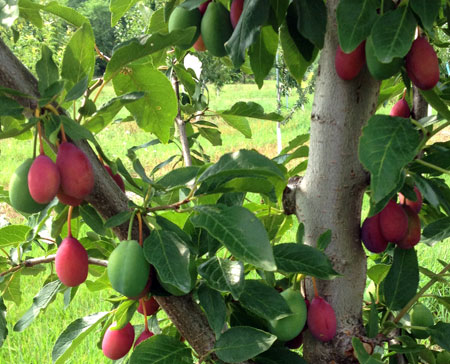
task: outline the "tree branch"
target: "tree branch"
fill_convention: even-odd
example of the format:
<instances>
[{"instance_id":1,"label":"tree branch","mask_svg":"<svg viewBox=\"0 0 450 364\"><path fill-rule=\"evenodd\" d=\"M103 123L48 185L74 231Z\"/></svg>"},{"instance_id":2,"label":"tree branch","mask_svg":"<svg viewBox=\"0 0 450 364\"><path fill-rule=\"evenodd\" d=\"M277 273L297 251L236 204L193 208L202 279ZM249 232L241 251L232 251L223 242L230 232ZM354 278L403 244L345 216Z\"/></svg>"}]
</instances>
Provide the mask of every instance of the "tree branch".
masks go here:
<instances>
[{"instance_id":1,"label":"tree branch","mask_svg":"<svg viewBox=\"0 0 450 364\"><path fill-rule=\"evenodd\" d=\"M200 357L204 357L213 349L215 342L215 335L207 323L204 313L189 295L177 297L171 296L157 299L164 311L168 312L178 330L182 333ZM123 193L100 162L87 141L83 140L74 142L85 153L92 165L95 178L94 189L86 199L106 220L124 211L129 211L127 196ZM16 98L22 105L34 109L37 105L36 101L39 97L37 81L28 69L23 65L0 39L0 86L10 88L32 96L35 99ZM122 240L127 239L128 225L125 223L113 229L118 238ZM138 225L136 220L132 230L132 237L138 240ZM144 226L144 240L149 234L149 230ZM176 317L184 317L184 319L177 320Z\"/></svg>"}]
</instances>

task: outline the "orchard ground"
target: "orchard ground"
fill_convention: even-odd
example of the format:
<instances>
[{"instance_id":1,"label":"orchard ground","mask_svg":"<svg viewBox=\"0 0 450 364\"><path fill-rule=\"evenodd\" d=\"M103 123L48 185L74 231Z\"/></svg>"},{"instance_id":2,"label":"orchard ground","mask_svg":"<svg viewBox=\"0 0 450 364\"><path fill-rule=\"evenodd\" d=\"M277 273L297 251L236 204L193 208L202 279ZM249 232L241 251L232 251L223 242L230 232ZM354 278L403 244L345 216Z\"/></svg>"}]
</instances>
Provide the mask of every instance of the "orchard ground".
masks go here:
<instances>
[{"instance_id":1,"label":"orchard ground","mask_svg":"<svg viewBox=\"0 0 450 364\"><path fill-rule=\"evenodd\" d=\"M30 287L23 290L23 298L20 306L8 312L8 325L9 335L0 352L0 363L22 363L33 364L50 363L53 345L60 333L75 319L94 313L110 309L110 304L105 300L113 291L102 291L98 294L91 294L85 284L81 285L73 302L65 309L62 295L58 295L56 301L48 307L46 315L39 316L23 334L13 332L13 325L29 308L33 299L50 271L49 265L45 273L38 276L22 276L21 288ZM255 149L267 156L272 157L276 156L276 123L268 121L250 121L253 135L252 139L246 139L242 134L218 121L222 135L222 146L214 147L202 138L202 146L214 162L224 153L241 149ZM275 81L266 81L261 91L254 83L226 85L218 96L213 86L209 90L211 110L224 110L238 101L252 101L260 103L268 113L276 110L276 94ZM131 171L131 163L126 159L127 149L148 142L154 138L150 134L142 132L133 123L111 124L97 136L106 155L113 160L119 157ZM25 140L8 139L0 141L0 183L6 187L14 170L23 160L32 155L33 139ZM296 136L308 132L310 120L312 94L304 110L298 109L292 119L282 127L283 147ZM174 143L167 145L157 145L138 150L137 153L148 173L158 164L180 151ZM436 272L442 268L437 260L450 261L450 248L446 247L448 240L431 248L422 243L417 246L418 253L425 268ZM97 346L98 335L95 331L78 347L69 363L103 363L107 361ZM0 204L0 220L20 222L22 218L5 204ZM435 312L438 318L448 322L450 318L449 312L431 302L429 307L435 310L439 307L440 312ZM450 289L440 284L435 284L429 294L450 295ZM290 233L285 235L285 241L294 241L298 221L294 218ZM113 96L113 89L106 87L102 95L104 101ZM142 324L143 320L141 315L135 315L133 323ZM282 98L282 114L287 115L286 100ZM387 105L378 112L388 114L392 105ZM368 205L366 200L363 207L362 217L367 215ZM450 133L438 136L443 141L450 140ZM290 108L296 100L295 92L289 98ZM425 277L421 276L421 286L429 280ZM164 319L164 314L160 311L157 318ZM126 117L126 112L122 111L119 117ZM11 303L7 301L7 307L11 308ZM35 256L43 254L36 251ZM163 321L161 327L168 322Z\"/></svg>"}]
</instances>

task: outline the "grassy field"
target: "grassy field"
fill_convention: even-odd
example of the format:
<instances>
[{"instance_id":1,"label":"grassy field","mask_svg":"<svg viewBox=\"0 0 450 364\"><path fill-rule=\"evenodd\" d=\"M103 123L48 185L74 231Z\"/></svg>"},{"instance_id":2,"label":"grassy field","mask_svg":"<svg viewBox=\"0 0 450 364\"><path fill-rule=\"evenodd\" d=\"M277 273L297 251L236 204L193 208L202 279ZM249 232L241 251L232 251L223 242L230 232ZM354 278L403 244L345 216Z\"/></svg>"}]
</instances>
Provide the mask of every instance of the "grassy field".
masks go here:
<instances>
[{"instance_id":1,"label":"grassy field","mask_svg":"<svg viewBox=\"0 0 450 364\"><path fill-rule=\"evenodd\" d=\"M6 302L8 310L7 316L9 332L9 336L0 351L0 363L15 363L34 364L51 363L51 352L55 340L68 324L77 318L101 311L110 310L110 304L105 300L111 292L106 292L91 294L83 283L73 302L65 309L62 295L60 293L55 302L49 306L44 315L39 316L30 327L21 333L13 332L13 325L30 306L34 296L39 290L49 271L36 277L26 276L22 277L21 285L24 293L21 304L17 307L10 302ZM213 148L203 139L202 144L214 162L223 153L244 148L253 148L266 155L272 157L276 155L276 124L268 121L257 121L249 119L253 134L253 139L247 139L235 130L219 121L223 142L222 146ZM273 81L268 81L261 91L253 84L227 85L217 97L215 90L211 88L211 110L225 110L237 101L255 101L263 105L266 112L276 111L276 89ZM120 157L129 168L131 164L126 158L127 150L134 146L143 144L153 139L152 135L139 131L132 123L112 124L97 137L107 155L112 159ZM2 140L0 144L0 185L7 187L10 176L16 167L26 158L32 156L32 141ZM71 363L108 363L97 346L99 332L93 332L75 352ZM140 149L137 153L147 171L179 151L174 144L152 146L144 149ZM308 132L311 102L302 110L297 111L292 120L283 126L283 145L297 135ZM450 252L442 243L432 248L419 244L418 251L422 265L436 272L439 268L438 258L446 261L450 260ZM0 213L15 221L20 218L11 210L2 205ZM433 291L446 295L450 293L448 289L437 285ZM105 88L103 98L104 102L112 93L112 89ZM437 312L441 318L448 320L448 312L442 311ZM296 223L286 239L293 239L295 235ZM133 322L142 324L140 315L136 315ZM422 276L421 285L428 280ZM296 100L294 96L290 100L291 105ZM283 113L287 112L283 101ZM363 217L368 212L364 210Z\"/></svg>"}]
</instances>

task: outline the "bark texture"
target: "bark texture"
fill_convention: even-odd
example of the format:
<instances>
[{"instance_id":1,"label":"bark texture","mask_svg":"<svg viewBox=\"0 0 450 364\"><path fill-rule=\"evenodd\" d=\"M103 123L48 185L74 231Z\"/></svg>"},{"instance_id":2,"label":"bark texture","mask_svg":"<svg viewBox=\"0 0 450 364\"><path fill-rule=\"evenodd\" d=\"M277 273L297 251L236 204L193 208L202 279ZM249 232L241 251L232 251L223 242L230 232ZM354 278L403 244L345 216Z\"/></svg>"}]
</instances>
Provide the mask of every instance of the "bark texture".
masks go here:
<instances>
[{"instance_id":1,"label":"bark texture","mask_svg":"<svg viewBox=\"0 0 450 364\"><path fill-rule=\"evenodd\" d=\"M354 363L351 341L352 336L363 334L362 317L362 299L366 277L366 257L360 241L360 229L362 197L369 178L358 160L358 145L361 128L375 111L380 84L372 78L365 67L357 78L351 81L343 81L336 74L334 60L338 42L337 37L336 10L339 0L331 0L327 3L328 13L328 23L325 44L320 57L318 75L311 118L310 152L307 171L296 192L297 218L305 224L305 239L307 244L314 246L320 234L329 229L332 231L332 241L326 251L335 268L342 276L330 281L318 281L318 291L334 308L338 322L337 334L332 341L325 343L316 340L310 335L305 335L304 354L307 363ZM308 299L312 299L313 295L311 284L307 284Z\"/></svg>"},{"instance_id":2,"label":"bark texture","mask_svg":"<svg viewBox=\"0 0 450 364\"><path fill-rule=\"evenodd\" d=\"M158 297L157 300L172 320L175 325L200 357L207 355L215 345L215 336L209 325L203 312L190 295L178 297L173 296L165 297ZM93 167L95 178L95 185L91 194L85 199L106 219L129 209L127 196L123 193L99 161L96 154L87 141L79 141L74 143L86 153ZM25 107L34 108L39 95L37 81L27 68L17 59L0 38L0 86L16 90L31 96L36 99L20 98L16 99ZM119 239L123 240L127 239L128 224L123 224L113 230ZM132 234L134 239L138 240L138 226L136 218ZM144 229L144 239L148 236L149 230Z\"/></svg>"}]
</instances>

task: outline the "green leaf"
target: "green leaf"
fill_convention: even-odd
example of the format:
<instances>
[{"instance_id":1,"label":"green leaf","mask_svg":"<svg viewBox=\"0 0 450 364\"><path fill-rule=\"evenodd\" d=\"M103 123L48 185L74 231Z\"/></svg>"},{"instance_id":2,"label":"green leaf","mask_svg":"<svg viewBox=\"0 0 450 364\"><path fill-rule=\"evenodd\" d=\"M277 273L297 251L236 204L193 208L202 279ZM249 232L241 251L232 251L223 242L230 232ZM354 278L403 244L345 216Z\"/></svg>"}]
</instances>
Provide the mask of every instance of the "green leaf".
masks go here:
<instances>
[{"instance_id":1,"label":"green leaf","mask_svg":"<svg viewBox=\"0 0 450 364\"><path fill-rule=\"evenodd\" d=\"M72 8L60 5L58 1L53 1L44 6L41 6L42 10L46 11L50 13L58 16L78 28L82 27L85 23L89 24L89 20L83 15Z\"/></svg>"},{"instance_id":2,"label":"green leaf","mask_svg":"<svg viewBox=\"0 0 450 364\"><path fill-rule=\"evenodd\" d=\"M420 19L424 27L428 32L432 32L433 24L435 20L438 16L441 5L441 0L411 0L410 3L411 8L414 12Z\"/></svg>"},{"instance_id":3,"label":"green leaf","mask_svg":"<svg viewBox=\"0 0 450 364\"><path fill-rule=\"evenodd\" d=\"M12 27L15 21L19 16L19 11L18 0L2 0L0 3L0 24L6 27Z\"/></svg>"},{"instance_id":4,"label":"green leaf","mask_svg":"<svg viewBox=\"0 0 450 364\"><path fill-rule=\"evenodd\" d=\"M322 250L320 251L325 251L328 246L331 242L332 238L332 232L329 228L328 230L320 235L317 242L317 249Z\"/></svg>"},{"instance_id":5,"label":"green leaf","mask_svg":"<svg viewBox=\"0 0 450 364\"><path fill-rule=\"evenodd\" d=\"M131 300L131 299L122 302L117 308L116 312L115 312L113 321L116 322L114 328L118 330L126 326L130 320L131 320L139 305L139 300Z\"/></svg>"},{"instance_id":6,"label":"green leaf","mask_svg":"<svg viewBox=\"0 0 450 364\"><path fill-rule=\"evenodd\" d=\"M6 317L6 310L7 310L2 297L0 295L0 346L1 348L3 344L6 339L8 332Z\"/></svg>"},{"instance_id":7,"label":"green leaf","mask_svg":"<svg viewBox=\"0 0 450 364\"><path fill-rule=\"evenodd\" d=\"M294 3L297 9L298 17L297 28L301 35L305 37L319 49L323 48L326 29L327 21L327 14L326 7L323 0L294 0Z\"/></svg>"},{"instance_id":8,"label":"green leaf","mask_svg":"<svg viewBox=\"0 0 450 364\"><path fill-rule=\"evenodd\" d=\"M12 99L8 97L4 96L0 96L0 117L5 116L10 116L16 118L20 118L22 117L22 113L24 109L19 103Z\"/></svg>"},{"instance_id":9,"label":"green leaf","mask_svg":"<svg viewBox=\"0 0 450 364\"><path fill-rule=\"evenodd\" d=\"M144 242L144 254L148 262L156 268L159 279L163 282L168 283L176 287L183 292L188 293L191 289L191 278L189 270L190 252L188 248L180 237L172 231L160 230L153 230L148 238Z\"/></svg>"},{"instance_id":10,"label":"green leaf","mask_svg":"<svg viewBox=\"0 0 450 364\"><path fill-rule=\"evenodd\" d=\"M387 306L393 310L399 310L405 306L416 293L419 282L419 271L416 251L413 249L402 249L397 247L394 252L394 258L392 266L384 282L384 294Z\"/></svg>"},{"instance_id":11,"label":"green leaf","mask_svg":"<svg viewBox=\"0 0 450 364\"><path fill-rule=\"evenodd\" d=\"M371 181L372 199L375 203L380 201L392 191L397 185L401 177L402 170L407 164L413 160L417 153L420 142L420 138L419 134L409 119L394 117L383 115L374 115L369 119L368 123L363 129L359 144L359 159L364 166L371 174Z\"/></svg>"},{"instance_id":12,"label":"green leaf","mask_svg":"<svg viewBox=\"0 0 450 364\"><path fill-rule=\"evenodd\" d=\"M206 139L214 146L218 146L222 145L221 132L218 130L214 128L208 128L198 127L198 130L200 134L201 135Z\"/></svg>"},{"instance_id":13,"label":"green leaf","mask_svg":"<svg viewBox=\"0 0 450 364\"><path fill-rule=\"evenodd\" d=\"M374 297L370 294L371 300L369 318L368 322L366 326L366 331L369 338L375 338L379 331L379 327L378 322L378 320L379 322L377 305L376 305Z\"/></svg>"},{"instance_id":14,"label":"green leaf","mask_svg":"<svg viewBox=\"0 0 450 364\"><path fill-rule=\"evenodd\" d=\"M250 1L244 2L244 7L238 23L229 40L225 43L225 47L235 67L238 68L245 62L245 53L247 48L254 43L259 33L261 26L265 24L269 16L270 4L269 0L254 0Z\"/></svg>"},{"instance_id":15,"label":"green leaf","mask_svg":"<svg viewBox=\"0 0 450 364\"><path fill-rule=\"evenodd\" d=\"M386 264L377 264L372 266L372 267L368 269L367 274L370 279L374 281L375 284L380 284L386 277L389 271L391 266Z\"/></svg>"},{"instance_id":16,"label":"green leaf","mask_svg":"<svg viewBox=\"0 0 450 364\"><path fill-rule=\"evenodd\" d=\"M380 361L369 354L367 352L359 338L353 336L352 340L352 344L357 358L360 364L381 364L384 363Z\"/></svg>"},{"instance_id":17,"label":"green leaf","mask_svg":"<svg viewBox=\"0 0 450 364\"><path fill-rule=\"evenodd\" d=\"M92 315L77 319L70 324L62 333L58 338L53 348L52 355L52 360L54 364L60 364L66 362L76 348L84 339L92 331L111 313L108 312L101 312Z\"/></svg>"},{"instance_id":18,"label":"green leaf","mask_svg":"<svg viewBox=\"0 0 450 364\"><path fill-rule=\"evenodd\" d=\"M185 67L180 64L174 66L174 69L179 80L189 94L189 95L193 96L195 92L196 88L196 83L192 76L192 74L185 69Z\"/></svg>"},{"instance_id":19,"label":"green leaf","mask_svg":"<svg viewBox=\"0 0 450 364\"><path fill-rule=\"evenodd\" d=\"M259 104L254 102L247 102L239 101L233 105L230 109L218 112L223 118L223 115L229 115L240 116L259 119L277 121L281 121L284 119L283 116L275 112L267 114L264 112L264 108Z\"/></svg>"},{"instance_id":20,"label":"green leaf","mask_svg":"<svg viewBox=\"0 0 450 364\"><path fill-rule=\"evenodd\" d=\"M111 27L114 27L120 19L130 8L136 4L138 0L110 0L111 23Z\"/></svg>"},{"instance_id":21,"label":"green leaf","mask_svg":"<svg viewBox=\"0 0 450 364\"><path fill-rule=\"evenodd\" d=\"M163 335L154 335L137 346L134 350L129 360L129 364L192 364L193 362L191 349L174 337Z\"/></svg>"},{"instance_id":22,"label":"green leaf","mask_svg":"<svg viewBox=\"0 0 450 364\"><path fill-rule=\"evenodd\" d=\"M230 292L235 300L238 300L244 289L244 266L242 262L219 258L215 256L198 266L198 274L205 279L209 286L216 290L223 292Z\"/></svg>"},{"instance_id":23,"label":"green leaf","mask_svg":"<svg viewBox=\"0 0 450 364\"><path fill-rule=\"evenodd\" d=\"M40 14L40 7L38 4L34 3L30 0L19 0L19 12L20 16L31 23L35 26L40 29L43 27L43 23L42 18Z\"/></svg>"},{"instance_id":24,"label":"green leaf","mask_svg":"<svg viewBox=\"0 0 450 364\"><path fill-rule=\"evenodd\" d=\"M170 136L170 131L173 126L174 119L178 111L178 106L176 96L170 82L164 74L154 69L151 63L128 65L128 72L119 74L113 79L114 88L117 95L121 95L135 91L144 91L146 95L139 100L125 105L128 110L133 114L139 127L145 131L154 133L163 143L168 143Z\"/></svg>"},{"instance_id":25,"label":"green leaf","mask_svg":"<svg viewBox=\"0 0 450 364\"><path fill-rule=\"evenodd\" d=\"M210 205L196 206L195 209L199 214L191 219L194 226L203 228L209 232L212 236L218 240L238 259L247 262L265 270L272 271L276 270L275 260L273 256L272 248L265 229L260 220L257 219L255 215L248 210L240 206Z\"/></svg>"},{"instance_id":26,"label":"green leaf","mask_svg":"<svg viewBox=\"0 0 450 364\"><path fill-rule=\"evenodd\" d=\"M228 363L238 363L249 359L269 349L275 341L277 337L261 330L256 329L252 327L240 326L242 327L233 327L224 332L215 344L215 352L220 359Z\"/></svg>"},{"instance_id":27,"label":"green leaf","mask_svg":"<svg viewBox=\"0 0 450 364\"><path fill-rule=\"evenodd\" d=\"M114 118L122 108L126 104L135 102L145 96L145 92L132 92L113 98L99 108L93 116L83 125L92 132L97 133L102 130L112 122Z\"/></svg>"},{"instance_id":28,"label":"green leaf","mask_svg":"<svg viewBox=\"0 0 450 364\"><path fill-rule=\"evenodd\" d=\"M89 205L83 205L79 207L80 214L86 224L95 232L100 235L104 235L107 233L106 232L103 221L101 217L97 211L92 207Z\"/></svg>"},{"instance_id":29,"label":"green leaf","mask_svg":"<svg viewBox=\"0 0 450 364\"><path fill-rule=\"evenodd\" d=\"M95 142L95 139L91 132L83 126L82 126L72 119L69 118L65 116L60 116L60 118L63 124L65 131L70 137L74 141L86 139Z\"/></svg>"},{"instance_id":30,"label":"green leaf","mask_svg":"<svg viewBox=\"0 0 450 364\"><path fill-rule=\"evenodd\" d=\"M442 348L447 351L450 351L450 323L440 322L438 322L433 326L427 329L427 330L431 335L432 341L438 345Z\"/></svg>"},{"instance_id":31,"label":"green leaf","mask_svg":"<svg viewBox=\"0 0 450 364\"><path fill-rule=\"evenodd\" d=\"M217 291L208 287L206 284L202 284L198 290L198 295L201 305L205 311L208 322L210 326L216 334L216 337L220 336L221 333L225 325L227 316L227 311L225 303L223 298L221 294Z\"/></svg>"},{"instance_id":32,"label":"green leaf","mask_svg":"<svg viewBox=\"0 0 450 364\"><path fill-rule=\"evenodd\" d=\"M205 0L185 0L180 6L188 10L192 10L199 7L201 4L205 2Z\"/></svg>"},{"instance_id":33,"label":"green leaf","mask_svg":"<svg viewBox=\"0 0 450 364\"><path fill-rule=\"evenodd\" d=\"M178 168L168 173L159 180L158 184L164 187L169 190L176 188L183 187L189 184L194 182L202 167L196 166L190 166L188 167Z\"/></svg>"},{"instance_id":34,"label":"green leaf","mask_svg":"<svg viewBox=\"0 0 450 364\"><path fill-rule=\"evenodd\" d=\"M290 364L307 364L306 362L297 352L289 350L286 346L286 348L280 346L278 347L273 347L263 353L256 358L256 363L261 364L281 364L281 363L285 364L289 363Z\"/></svg>"},{"instance_id":35,"label":"green leaf","mask_svg":"<svg viewBox=\"0 0 450 364\"><path fill-rule=\"evenodd\" d=\"M339 275L333 268L327 257L324 253L317 249L307 245L292 243L274 245L274 249L275 260L279 271L287 273L301 273L322 279L332 279Z\"/></svg>"},{"instance_id":36,"label":"green leaf","mask_svg":"<svg viewBox=\"0 0 450 364\"><path fill-rule=\"evenodd\" d=\"M345 53L349 53L356 49L358 45L368 37L371 31L373 25L377 19L377 7L379 6L375 0L343 0L339 2L336 15L337 16L339 43L342 49Z\"/></svg>"},{"instance_id":37,"label":"green leaf","mask_svg":"<svg viewBox=\"0 0 450 364\"><path fill-rule=\"evenodd\" d=\"M285 148L284 147L280 153L280 155L286 154L287 153L293 149L303 145L304 144L309 140L309 134L301 134L296 137L288 142L288 144Z\"/></svg>"},{"instance_id":38,"label":"green leaf","mask_svg":"<svg viewBox=\"0 0 450 364\"><path fill-rule=\"evenodd\" d=\"M133 39L117 48L114 52L109 62L105 71L104 78L105 82L110 80L126 66L132 62L152 54L165 48L171 46L185 43L193 37L195 30L192 26L192 29L186 30L182 29L173 31L168 34L161 34L157 33L144 36L138 39Z\"/></svg>"},{"instance_id":39,"label":"green leaf","mask_svg":"<svg viewBox=\"0 0 450 364\"><path fill-rule=\"evenodd\" d=\"M445 217L432 222L425 227L422 234L424 238L423 242L429 243L440 242L450 237L450 217Z\"/></svg>"},{"instance_id":40,"label":"green leaf","mask_svg":"<svg viewBox=\"0 0 450 364\"><path fill-rule=\"evenodd\" d=\"M280 295L278 291L257 280L246 280L244 290L240 296L239 301L243 307L257 315L267 320L277 320L286 317L292 313L285 299Z\"/></svg>"},{"instance_id":41,"label":"green leaf","mask_svg":"<svg viewBox=\"0 0 450 364\"><path fill-rule=\"evenodd\" d=\"M123 211L113 216L106 221L104 225L105 228L110 228L121 225L125 223L131 219L132 213L131 211Z\"/></svg>"},{"instance_id":42,"label":"green leaf","mask_svg":"<svg viewBox=\"0 0 450 364\"><path fill-rule=\"evenodd\" d=\"M258 38L250 47L248 52L249 54L251 67L255 77L255 81L260 89L263 85L264 80L271 70L274 63L278 45L278 34L273 30L272 26L268 25L262 27Z\"/></svg>"},{"instance_id":43,"label":"green leaf","mask_svg":"<svg viewBox=\"0 0 450 364\"><path fill-rule=\"evenodd\" d=\"M403 58L408 52L411 46L417 24L413 15L408 6L401 6L395 10L387 12L378 19L373 26L371 34L376 56L382 63L389 63L395 58Z\"/></svg>"},{"instance_id":44,"label":"green leaf","mask_svg":"<svg viewBox=\"0 0 450 364\"><path fill-rule=\"evenodd\" d=\"M9 301L14 302L18 307L20 304L22 299L20 286L21 280L21 272L19 271L6 276L0 285L1 294L3 295L3 299Z\"/></svg>"},{"instance_id":45,"label":"green leaf","mask_svg":"<svg viewBox=\"0 0 450 364\"><path fill-rule=\"evenodd\" d=\"M274 13L277 21L278 26L282 24L286 16L286 12L288 8L290 1L288 0L270 0L271 5L273 13Z\"/></svg>"},{"instance_id":46,"label":"green leaf","mask_svg":"<svg viewBox=\"0 0 450 364\"><path fill-rule=\"evenodd\" d=\"M17 322L14 326L14 331L20 332L26 329L34 320L40 313L42 309L43 310L55 299L56 295L63 284L58 280L45 284L34 298L31 307L27 311Z\"/></svg>"},{"instance_id":47,"label":"green leaf","mask_svg":"<svg viewBox=\"0 0 450 364\"><path fill-rule=\"evenodd\" d=\"M419 90L421 94L427 102L428 103L441 115L445 118L445 119L450 120L450 111L448 107L447 106L437 94L435 90L431 89L432 90Z\"/></svg>"},{"instance_id":48,"label":"green leaf","mask_svg":"<svg viewBox=\"0 0 450 364\"><path fill-rule=\"evenodd\" d=\"M93 74L95 62L95 53L94 48L95 44L93 31L89 23L84 23L72 36L65 49L62 64L61 77L71 82L69 88L70 88L81 80L86 77L90 80Z\"/></svg>"},{"instance_id":49,"label":"green leaf","mask_svg":"<svg viewBox=\"0 0 450 364\"><path fill-rule=\"evenodd\" d=\"M280 28L280 41L284 56L284 60L288 69L291 74L300 85L304 75L308 67L314 60L316 56L313 56L311 61L307 61L300 52L294 40L290 34L288 28L287 24L285 21Z\"/></svg>"},{"instance_id":50,"label":"green leaf","mask_svg":"<svg viewBox=\"0 0 450 364\"><path fill-rule=\"evenodd\" d=\"M251 138L252 134L250 126L248 120L244 117L232 115L224 114L220 116L222 117L222 118L227 124L235 129L241 133L247 138Z\"/></svg>"},{"instance_id":51,"label":"green leaf","mask_svg":"<svg viewBox=\"0 0 450 364\"><path fill-rule=\"evenodd\" d=\"M0 247L2 248L6 247L20 243L25 241L28 234L31 230L30 226L20 225L8 225L0 229Z\"/></svg>"},{"instance_id":52,"label":"green leaf","mask_svg":"<svg viewBox=\"0 0 450 364\"><path fill-rule=\"evenodd\" d=\"M59 79L59 71L57 66L54 62L52 57L52 53L49 47L44 44L41 49L41 58L36 64L36 71L39 81L39 90L42 94L48 87Z\"/></svg>"},{"instance_id":53,"label":"green leaf","mask_svg":"<svg viewBox=\"0 0 450 364\"><path fill-rule=\"evenodd\" d=\"M67 102L75 100L81 97L85 92L87 90L89 81L88 76L85 76L69 90L63 102Z\"/></svg>"}]
</instances>

